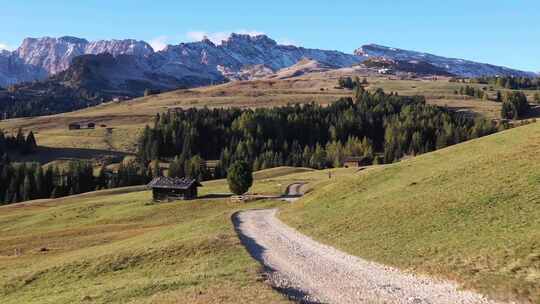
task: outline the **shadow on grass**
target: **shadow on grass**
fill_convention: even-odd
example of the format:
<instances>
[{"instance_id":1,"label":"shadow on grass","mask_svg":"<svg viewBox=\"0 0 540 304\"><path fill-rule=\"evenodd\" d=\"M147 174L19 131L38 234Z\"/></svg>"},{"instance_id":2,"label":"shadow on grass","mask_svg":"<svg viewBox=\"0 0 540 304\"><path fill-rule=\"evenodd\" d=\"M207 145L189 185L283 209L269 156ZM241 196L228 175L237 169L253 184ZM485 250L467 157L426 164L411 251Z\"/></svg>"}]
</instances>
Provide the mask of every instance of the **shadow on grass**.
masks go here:
<instances>
[{"instance_id":1,"label":"shadow on grass","mask_svg":"<svg viewBox=\"0 0 540 304\"><path fill-rule=\"evenodd\" d=\"M26 155L10 153L10 157L15 161L34 162L38 162L41 164L45 164L57 160L100 160L107 159L113 162L118 162L122 160L124 156L133 155L128 153L104 150L96 149L68 148L38 147L37 151L34 153Z\"/></svg>"},{"instance_id":2,"label":"shadow on grass","mask_svg":"<svg viewBox=\"0 0 540 304\"><path fill-rule=\"evenodd\" d=\"M236 232L242 244L251 256L261 264L267 277L272 277L276 270L264 264L263 256L266 250L266 248L258 244L256 240L244 234L243 233L240 228L241 224L243 223L239 216L242 211L240 211L233 214L231 218L233 224ZM271 279L269 282L275 290L288 297L289 299L298 303L307 304L322 304L321 302L305 299L309 299L309 295L300 289L281 286L275 286Z\"/></svg>"},{"instance_id":3,"label":"shadow on grass","mask_svg":"<svg viewBox=\"0 0 540 304\"><path fill-rule=\"evenodd\" d=\"M222 193L215 193L213 194L208 194L199 196L196 198L200 200L211 199L220 199L229 198L233 195L232 194Z\"/></svg>"}]
</instances>

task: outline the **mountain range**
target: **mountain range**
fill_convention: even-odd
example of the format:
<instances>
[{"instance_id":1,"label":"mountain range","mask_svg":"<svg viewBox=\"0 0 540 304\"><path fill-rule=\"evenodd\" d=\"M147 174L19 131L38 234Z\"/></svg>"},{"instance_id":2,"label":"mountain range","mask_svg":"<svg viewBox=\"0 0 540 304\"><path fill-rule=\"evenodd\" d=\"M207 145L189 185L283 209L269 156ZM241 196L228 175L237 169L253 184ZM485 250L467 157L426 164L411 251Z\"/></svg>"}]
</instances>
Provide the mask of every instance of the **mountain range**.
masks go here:
<instances>
[{"instance_id":1,"label":"mountain range","mask_svg":"<svg viewBox=\"0 0 540 304\"><path fill-rule=\"evenodd\" d=\"M130 39L93 41L69 36L57 38L26 38L16 51L0 51L0 86L9 90L0 90L0 112L4 112L8 117L41 115L73 110L111 100L117 97L129 98L143 95L144 91L162 91L200 86L232 80L246 80L268 77L288 78L312 71L335 69L361 64L373 68L388 67L402 71L425 75L472 77L491 75L518 76L537 76L533 73L459 59L447 58L430 54L404 50L372 44L363 46L351 54L336 51L304 48L290 45L281 45L265 35L254 36L238 34L233 34L218 45L207 39L200 41L166 46L163 50L155 51L147 42Z\"/></svg>"},{"instance_id":2,"label":"mountain range","mask_svg":"<svg viewBox=\"0 0 540 304\"><path fill-rule=\"evenodd\" d=\"M12 52L0 52L0 87L28 81L41 80L68 69L74 58L83 55L95 55L109 52L113 57L130 56L131 58L124 57L125 64L131 64L135 75L127 74L123 77L127 79L151 80L157 75L176 78L180 82L187 80L204 83L218 82L236 78L250 68L259 65L273 71L293 65L304 58L308 58L342 67L362 61L358 56L339 52L280 45L265 35L255 36L233 34L218 46L207 39L197 42L170 45L160 51L155 52L147 42L132 40L105 40L93 42L74 37L46 38L26 38L18 49Z\"/></svg>"},{"instance_id":3,"label":"mountain range","mask_svg":"<svg viewBox=\"0 0 540 304\"><path fill-rule=\"evenodd\" d=\"M128 64L133 65L128 69L134 74L125 74L122 78L151 82L157 75L175 78L181 83L195 82L194 84L225 81L227 79L245 79L251 69L273 72L289 67L304 59L314 60L326 65L344 67L359 63L370 57L379 57L400 61L425 62L456 76L471 77L494 75L533 76L534 73L460 59L447 58L430 54L387 47L374 44L362 46L351 55L341 52L280 45L265 35L252 36L248 35L233 34L218 46L207 39L201 41L168 46L160 51L155 51L147 42L130 39L93 41L69 36L57 38L26 38L19 48L12 52L0 51L0 86L4 87L23 82L45 79L68 69L74 58L83 55L94 55L108 53L115 57L122 56L132 56L128 59L124 58L120 64ZM163 84L166 89L171 84Z\"/></svg>"}]
</instances>

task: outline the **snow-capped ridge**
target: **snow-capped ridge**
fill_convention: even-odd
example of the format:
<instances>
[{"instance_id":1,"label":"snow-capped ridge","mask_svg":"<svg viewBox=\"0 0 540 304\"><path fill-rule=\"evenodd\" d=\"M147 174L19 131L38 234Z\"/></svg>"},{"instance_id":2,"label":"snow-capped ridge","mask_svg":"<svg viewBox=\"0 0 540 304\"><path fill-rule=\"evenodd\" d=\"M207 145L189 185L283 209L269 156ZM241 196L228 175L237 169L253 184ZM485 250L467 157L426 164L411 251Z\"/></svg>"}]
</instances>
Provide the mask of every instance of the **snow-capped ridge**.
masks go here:
<instances>
[{"instance_id":1,"label":"snow-capped ridge","mask_svg":"<svg viewBox=\"0 0 540 304\"><path fill-rule=\"evenodd\" d=\"M452 74L463 77L496 76L496 75L505 76L528 77L533 77L538 76L534 72L522 71L505 67L471 61L458 58L450 58L421 52L389 47L376 44L367 44L354 51L356 55L364 57L378 57L402 61L422 61L443 69Z\"/></svg>"}]
</instances>

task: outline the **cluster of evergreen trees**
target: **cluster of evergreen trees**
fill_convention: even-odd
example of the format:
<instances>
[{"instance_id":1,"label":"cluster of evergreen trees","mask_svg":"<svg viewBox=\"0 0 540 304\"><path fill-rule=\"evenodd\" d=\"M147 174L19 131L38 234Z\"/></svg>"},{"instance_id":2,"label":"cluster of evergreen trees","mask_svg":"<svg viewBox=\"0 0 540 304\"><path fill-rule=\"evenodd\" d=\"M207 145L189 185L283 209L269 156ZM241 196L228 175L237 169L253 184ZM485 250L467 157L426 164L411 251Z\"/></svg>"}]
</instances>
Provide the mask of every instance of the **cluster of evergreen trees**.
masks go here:
<instances>
[{"instance_id":1,"label":"cluster of evergreen trees","mask_svg":"<svg viewBox=\"0 0 540 304\"><path fill-rule=\"evenodd\" d=\"M503 102L501 110L501 117L504 119L516 119L523 118L530 110L530 106L527 99L526 95L522 92L506 92L503 98Z\"/></svg>"},{"instance_id":2,"label":"cluster of evergreen trees","mask_svg":"<svg viewBox=\"0 0 540 304\"><path fill-rule=\"evenodd\" d=\"M353 89L358 86L366 87L369 84L366 78L365 79L364 77L362 81L360 81L359 77L356 76L354 80L350 77L340 77L338 80L338 86L342 88Z\"/></svg>"},{"instance_id":3,"label":"cluster of evergreen trees","mask_svg":"<svg viewBox=\"0 0 540 304\"><path fill-rule=\"evenodd\" d=\"M540 90L540 78L517 77L507 76L502 77L483 77L472 79L471 80L472 83L476 83L487 84L493 86L497 86L503 88L515 90L521 90L519 89L528 90Z\"/></svg>"},{"instance_id":4,"label":"cluster of evergreen trees","mask_svg":"<svg viewBox=\"0 0 540 304\"><path fill-rule=\"evenodd\" d=\"M33 199L54 198L102 189L144 184L154 175L152 171L135 162L121 163L117 172L108 171L104 165L99 171L98 176L94 176L94 169L90 162L71 162L64 170L54 166L49 166L45 169L37 163L21 163L11 162L10 155L14 154L28 154L36 152L37 144L33 133L29 132L26 136L20 129L15 136L6 134L0 129L0 204L6 204L24 201Z\"/></svg>"},{"instance_id":5,"label":"cluster of evergreen trees","mask_svg":"<svg viewBox=\"0 0 540 304\"><path fill-rule=\"evenodd\" d=\"M351 156L362 157L369 162L393 162L408 154L419 154L495 132L494 123L481 119L474 119L447 109L426 104L423 96L403 97L393 94L386 94L381 90L371 93L364 90L362 86L355 84L355 97L342 99L326 107L310 104L251 110L229 109L192 109L171 111L156 117L153 128L146 127L139 141L139 157L145 163L158 159L174 159L171 171L174 176L190 176L202 178L221 177L225 175L225 169L238 160L247 161L255 170L285 165L323 168L341 166L345 158ZM219 160L212 177L204 165L204 160Z\"/></svg>"},{"instance_id":6,"label":"cluster of evergreen trees","mask_svg":"<svg viewBox=\"0 0 540 304\"><path fill-rule=\"evenodd\" d=\"M459 92L455 92L455 93L459 93L460 95L464 95L481 99L489 100L489 96L485 89L480 89L467 85L463 87L460 87ZM499 91L497 96L501 97L500 96L500 92Z\"/></svg>"},{"instance_id":7,"label":"cluster of evergreen trees","mask_svg":"<svg viewBox=\"0 0 540 304\"><path fill-rule=\"evenodd\" d=\"M103 189L122 187L147 183L151 177L150 172L136 163L121 164L117 172L108 171L105 167L101 168L97 176L94 175L94 169L91 163L87 162L70 162L66 169L60 169L55 166L47 166L45 170L41 165L34 163L11 163L6 154L0 162L0 204L6 204L20 202L34 199L55 198Z\"/></svg>"},{"instance_id":8,"label":"cluster of evergreen trees","mask_svg":"<svg viewBox=\"0 0 540 304\"><path fill-rule=\"evenodd\" d=\"M15 152L23 154L29 154L35 152L37 148L37 144L34 135L31 130L26 137L23 132L20 128L18 132L15 136L5 134L2 129L0 132L0 157L10 152Z\"/></svg>"}]
</instances>

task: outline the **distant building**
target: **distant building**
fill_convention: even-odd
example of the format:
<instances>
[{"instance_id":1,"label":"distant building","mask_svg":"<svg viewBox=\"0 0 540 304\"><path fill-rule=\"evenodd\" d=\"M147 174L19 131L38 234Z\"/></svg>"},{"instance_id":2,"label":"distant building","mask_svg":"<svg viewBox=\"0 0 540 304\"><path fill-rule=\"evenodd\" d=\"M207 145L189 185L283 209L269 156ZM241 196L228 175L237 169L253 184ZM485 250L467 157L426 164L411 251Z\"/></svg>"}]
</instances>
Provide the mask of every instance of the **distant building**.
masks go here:
<instances>
[{"instance_id":1,"label":"distant building","mask_svg":"<svg viewBox=\"0 0 540 304\"><path fill-rule=\"evenodd\" d=\"M71 125L70 123L68 127L69 129L70 130L76 130L81 129L81 125L77 123L71 123Z\"/></svg>"},{"instance_id":2,"label":"distant building","mask_svg":"<svg viewBox=\"0 0 540 304\"><path fill-rule=\"evenodd\" d=\"M202 186L197 180L190 178L181 178L159 177L155 177L147 186L152 189L153 199L154 201L169 200L189 200L197 198L198 192L197 188Z\"/></svg>"},{"instance_id":3,"label":"distant building","mask_svg":"<svg viewBox=\"0 0 540 304\"><path fill-rule=\"evenodd\" d=\"M94 129L95 127L95 123L88 123L87 126L88 129Z\"/></svg>"},{"instance_id":4,"label":"distant building","mask_svg":"<svg viewBox=\"0 0 540 304\"><path fill-rule=\"evenodd\" d=\"M363 157L346 157L344 161L344 167L347 168L358 168L360 167L369 165L369 161L367 158Z\"/></svg>"},{"instance_id":5,"label":"distant building","mask_svg":"<svg viewBox=\"0 0 540 304\"><path fill-rule=\"evenodd\" d=\"M378 73L381 74L393 74L393 70L389 68L382 68L378 70Z\"/></svg>"}]
</instances>

